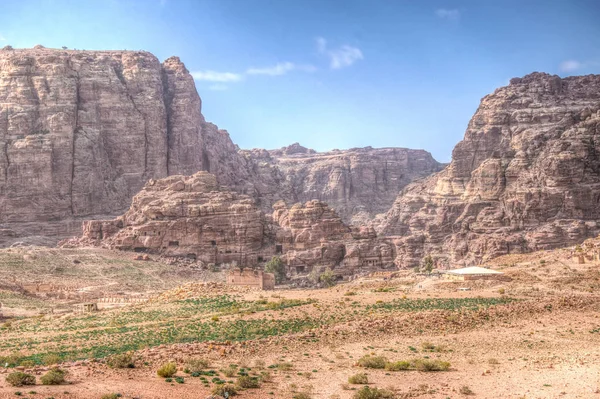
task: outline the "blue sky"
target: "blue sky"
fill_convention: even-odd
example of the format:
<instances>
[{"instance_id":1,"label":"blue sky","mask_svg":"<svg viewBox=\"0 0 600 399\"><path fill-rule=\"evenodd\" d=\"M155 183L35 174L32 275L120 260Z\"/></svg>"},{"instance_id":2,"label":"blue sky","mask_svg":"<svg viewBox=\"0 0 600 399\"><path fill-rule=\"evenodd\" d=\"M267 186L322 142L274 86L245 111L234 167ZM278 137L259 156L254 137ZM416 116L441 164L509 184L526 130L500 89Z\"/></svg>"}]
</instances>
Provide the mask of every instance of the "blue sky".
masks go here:
<instances>
[{"instance_id":1,"label":"blue sky","mask_svg":"<svg viewBox=\"0 0 600 399\"><path fill-rule=\"evenodd\" d=\"M29 47L36 45L85 49L141 49L151 51L162 61L172 55L178 55L194 75L206 118L229 131L233 140L243 148L276 148L296 142L320 150L365 146L382 147L395 146L427 149L440 161L449 161L452 149L460 139L481 98L514 77L540 71L566 76L600 72L600 1L538 1L534 0L506 1L296 0L37 0L2 0L0 7L0 46Z\"/></svg>"}]
</instances>

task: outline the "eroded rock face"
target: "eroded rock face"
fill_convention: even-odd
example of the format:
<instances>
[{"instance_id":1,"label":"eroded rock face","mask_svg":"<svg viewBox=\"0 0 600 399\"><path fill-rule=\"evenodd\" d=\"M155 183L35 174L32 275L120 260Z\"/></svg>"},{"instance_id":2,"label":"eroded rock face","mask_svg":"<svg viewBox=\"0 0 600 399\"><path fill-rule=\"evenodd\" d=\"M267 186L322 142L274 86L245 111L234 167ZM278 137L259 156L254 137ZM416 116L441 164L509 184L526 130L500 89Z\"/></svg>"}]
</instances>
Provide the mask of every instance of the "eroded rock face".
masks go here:
<instances>
[{"instance_id":1,"label":"eroded rock face","mask_svg":"<svg viewBox=\"0 0 600 399\"><path fill-rule=\"evenodd\" d=\"M514 80L510 84L485 97L469 124L463 140L455 147L451 164L442 171L420 182L409 185L396 200L392 208L377 224L380 234L395 237L398 253L397 263L401 266L416 266L426 254L434 255L442 265L452 262L477 263L496 256L569 245L599 233L600 209L600 75L563 78L541 73L534 73Z\"/></svg>"},{"instance_id":2,"label":"eroded rock face","mask_svg":"<svg viewBox=\"0 0 600 399\"><path fill-rule=\"evenodd\" d=\"M227 184L231 173L226 167L236 164L237 153L227 133L206 122L201 114L201 102L190 74L177 57L168 58L162 65L151 53L128 51L78 51L39 48L24 50L2 49L0 57L0 246L28 236L42 236L50 244L59 238L80 232L81 219L94 215L115 215L125 210L133 197L149 179L176 174L191 174L201 169L218 170ZM218 151L233 151L226 156Z\"/></svg>"},{"instance_id":3,"label":"eroded rock face","mask_svg":"<svg viewBox=\"0 0 600 399\"><path fill-rule=\"evenodd\" d=\"M395 249L390 241L378 238L372 228L351 228L325 203L316 200L288 207L282 202L275 203L273 215L265 215L252 197L220 187L215 176L206 172L198 172L191 176L173 176L151 181L134 197L130 209L123 215L112 220L94 220L84 222L82 238L67 241L62 245L96 245L114 249L192 258L204 264L235 264L245 267L258 265L274 255L281 256L292 274L306 274L315 269L321 271L330 268L340 275L348 275L363 271L394 267Z\"/></svg>"},{"instance_id":4,"label":"eroded rock face","mask_svg":"<svg viewBox=\"0 0 600 399\"><path fill-rule=\"evenodd\" d=\"M439 166L428 153L397 149L363 149L319 154L297 145L274 151L239 151L227 132L206 121L201 112L201 102L192 77L178 57L172 57L161 63L151 53L131 51L84 51L47 49L42 46L24 50L8 46L0 50L0 247L19 241L40 244L54 244L61 238L79 234L82 219L115 216L126 210L132 198L148 180L173 175L190 175L202 169L213 173L220 184L254 197L262 209L268 212L275 201L283 199L290 203L318 199L330 201L347 220L367 217L388 207L399 189L412 179L426 175Z\"/></svg>"},{"instance_id":5,"label":"eroded rock face","mask_svg":"<svg viewBox=\"0 0 600 399\"><path fill-rule=\"evenodd\" d=\"M207 264L236 263L246 266L256 265L258 257L266 243L265 222L264 215L251 197L230 191L220 189L215 176L206 172L199 172L189 177L178 175L156 180L150 180L146 185L133 199L131 207L125 214L113 220L107 221L100 220L84 222L82 243L100 245L110 248L140 252L158 253L170 256L191 257Z\"/></svg>"},{"instance_id":6,"label":"eroded rock face","mask_svg":"<svg viewBox=\"0 0 600 399\"><path fill-rule=\"evenodd\" d=\"M296 273L301 274L310 272L314 269L321 272L327 268L334 270L338 275L351 275L362 272L384 268L394 268L395 248L393 243L383 238L378 238L373 228L364 227L351 227L345 224L335 210L329 207L327 203L316 200L312 200L303 204L296 204L288 208L282 201L275 204L272 216L274 223L279 227L276 231L276 253L281 253L292 274Z\"/></svg>"},{"instance_id":7,"label":"eroded rock face","mask_svg":"<svg viewBox=\"0 0 600 399\"><path fill-rule=\"evenodd\" d=\"M241 151L245 156L253 161L255 176L255 187L261 201L269 206L278 200L283 200L289 203L302 203L312 200L327 202L346 222L358 225L363 224L377 214L388 211L399 192L410 182L427 176L442 169L443 165L434 160L429 152L421 150L413 150L401 148L356 148L348 150L337 150L321 153L305 148L297 143L277 150L257 150Z\"/></svg>"}]
</instances>

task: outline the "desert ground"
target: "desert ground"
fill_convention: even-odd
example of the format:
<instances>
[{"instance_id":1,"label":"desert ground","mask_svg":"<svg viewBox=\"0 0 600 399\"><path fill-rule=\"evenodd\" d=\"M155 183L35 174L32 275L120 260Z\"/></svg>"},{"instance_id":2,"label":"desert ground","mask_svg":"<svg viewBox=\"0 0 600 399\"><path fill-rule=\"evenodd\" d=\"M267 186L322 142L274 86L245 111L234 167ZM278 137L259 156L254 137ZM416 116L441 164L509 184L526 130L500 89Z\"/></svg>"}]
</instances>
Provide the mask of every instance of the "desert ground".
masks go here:
<instances>
[{"instance_id":1,"label":"desert ground","mask_svg":"<svg viewBox=\"0 0 600 399\"><path fill-rule=\"evenodd\" d=\"M0 325L0 363L0 398L11 398L208 398L218 387L237 385L237 398L317 398L366 399L389 398L600 398L600 266L594 261L578 264L567 249L501 257L487 265L510 276L512 281L453 281L402 270L393 278L366 276L328 288L316 289L294 289L283 285L272 292L224 285L224 271L208 271L191 264L169 262L165 259L134 260L135 254L98 249L57 249L26 247L0 250L0 300L3 304ZM36 386L12 387L4 378L17 370L36 375ZM67 371L66 384L41 386L40 377L55 366ZM160 377L156 371L169 362L176 364L176 374L169 378ZM99 312L76 313L78 303L98 302ZM125 359L135 367L120 368L115 359ZM349 383L349 377L364 374L359 384Z\"/></svg>"}]
</instances>

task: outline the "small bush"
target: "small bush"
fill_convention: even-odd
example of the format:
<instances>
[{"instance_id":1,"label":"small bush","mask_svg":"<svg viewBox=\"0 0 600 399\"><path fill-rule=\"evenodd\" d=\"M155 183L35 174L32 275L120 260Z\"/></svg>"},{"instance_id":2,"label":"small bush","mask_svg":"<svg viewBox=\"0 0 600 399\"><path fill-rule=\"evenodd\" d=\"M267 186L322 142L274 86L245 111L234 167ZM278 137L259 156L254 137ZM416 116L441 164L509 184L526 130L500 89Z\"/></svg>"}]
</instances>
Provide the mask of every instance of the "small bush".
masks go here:
<instances>
[{"instance_id":1,"label":"small bush","mask_svg":"<svg viewBox=\"0 0 600 399\"><path fill-rule=\"evenodd\" d=\"M498 293L502 295L506 294L505 293L505 289L504 288L500 288L499 290L498 288Z\"/></svg>"},{"instance_id":2,"label":"small bush","mask_svg":"<svg viewBox=\"0 0 600 399\"><path fill-rule=\"evenodd\" d=\"M114 368L120 369L129 368L135 368L135 364L131 353L121 353L123 354L118 354L108 357L106 363L109 367Z\"/></svg>"},{"instance_id":3,"label":"small bush","mask_svg":"<svg viewBox=\"0 0 600 399\"><path fill-rule=\"evenodd\" d=\"M409 370L411 367L411 362L409 361L398 361L394 362L389 362L385 364L385 369L389 371L400 371Z\"/></svg>"},{"instance_id":4,"label":"small bush","mask_svg":"<svg viewBox=\"0 0 600 399\"><path fill-rule=\"evenodd\" d=\"M490 358L489 360L488 358L488 363L491 365L497 365L501 363L495 358Z\"/></svg>"},{"instance_id":5,"label":"small bush","mask_svg":"<svg viewBox=\"0 0 600 399\"><path fill-rule=\"evenodd\" d=\"M42 359L42 363L45 365L50 366L61 363L62 359L58 355L54 354L46 354Z\"/></svg>"},{"instance_id":6,"label":"small bush","mask_svg":"<svg viewBox=\"0 0 600 399\"><path fill-rule=\"evenodd\" d=\"M283 371L289 371L293 369L293 364L285 362L283 363L281 363L277 364L277 369Z\"/></svg>"},{"instance_id":7,"label":"small bush","mask_svg":"<svg viewBox=\"0 0 600 399\"><path fill-rule=\"evenodd\" d=\"M207 360L199 358L191 358L193 359L189 359L186 363L186 367L189 371L190 373L199 372L209 367L210 363Z\"/></svg>"},{"instance_id":8,"label":"small bush","mask_svg":"<svg viewBox=\"0 0 600 399\"><path fill-rule=\"evenodd\" d=\"M441 371L447 371L450 367L450 363L444 361L425 359L418 359L414 361L414 366L417 370L426 372Z\"/></svg>"},{"instance_id":9,"label":"small bush","mask_svg":"<svg viewBox=\"0 0 600 399\"><path fill-rule=\"evenodd\" d=\"M231 384L223 384L225 385L220 385L215 387L212 392L213 395L219 395L223 397L230 397L236 395L237 395L237 390L235 386Z\"/></svg>"},{"instance_id":10,"label":"small bush","mask_svg":"<svg viewBox=\"0 0 600 399\"><path fill-rule=\"evenodd\" d=\"M165 378L173 377L176 373L177 371L177 367L175 363L174 362L170 362L165 364L157 370L158 377L159 376Z\"/></svg>"},{"instance_id":11,"label":"small bush","mask_svg":"<svg viewBox=\"0 0 600 399\"><path fill-rule=\"evenodd\" d=\"M386 358L382 356L375 356L365 355L358 360L358 365L362 367L368 368L379 369L384 369L387 362Z\"/></svg>"},{"instance_id":12,"label":"small bush","mask_svg":"<svg viewBox=\"0 0 600 399\"><path fill-rule=\"evenodd\" d=\"M226 368L222 370L224 375L229 378L235 377L237 373L237 367L231 365Z\"/></svg>"},{"instance_id":13,"label":"small bush","mask_svg":"<svg viewBox=\"0 0 600 399\"><path fill-rule=\"evenodd\" d=\"M465 385L466 386L462 386L459 390L460 393L464 395L474 395L474 393L469 387Z\"/></svg>"},{"instance_id":14,"label":"small bush","mask_svg":"<svg viewBox=\"0 0 600 399\"><path fill-rule=\"evenodd\" d=\"M319 282L323 284L324 287L331 287L335 285L336 283L335 279L335 275L332 270L328 268L325 272L321 273L319 276Z\"/></svg>"},{"instance_id":15,"label":"small bush","mask_svg":"<svg viewBox=\"0 0 600 399\"><path fill-rule=\"evenodd\" d=\"M58 385L63 384L66 382L65 378L67 374L67 371L57 368L53 368L41 377L40 380L43 385Z\"/></svg>"},{"instance_id":16,"label":"small bush","mask_svg":"<svg viewBox=\"0 0 600 399\"><path fill-rule=\"evenodd\" d=\"M20 366L22 366L26 368L33 368L35 366L35 362L31 360L24 360L20 362Z\"/></svg>"},{"instance_id":17,"label":"small bush","mask_svg":"<svg viewBox=\"0 0 600 399\"><path fill-rule=\"evenodd\" d=\"M354 394L353 399L392 399L395 397L394 393L388 390L375 388L371 388L367 386L365 386Z\"/></svg>"},{"instance_id":18,"label":"small bush","mask_svg":"<svg viewBox=\"0 0 600 399\"><path fill-rule=\"evenodd\" d=\"M109 393L111 394L106 394L101 397L101 399L117 399L123 396L119 393Z\"/></svg>"},{"instance_id":19,"label":"small bush","mask_svg":"<svg viewBox=\"0 0 600 399\"><path fill-rule=\"evenodd\" d=\"M19 387L29 385L35 385L36 381L35 376L26 373L20 372L14 372L9 374L6 378L6 382L10 385L14 387Z\"/></svg>"},{"instance_id":20,"label":"small bush","mask_svg":"<svg viewBox=\"0 0 600 399\"><path fill-rule=\"evenodd\" d=\"M367 374L363 373L358 373L348 378L348 382L351 384L362 384L360 385L368 384L368 378Z\"/></svg>"},{"instance_id":21,"label":"small bush","mask_svg":"<svg viewBox=\"0 0 600 399\"><path fill-rule=\"evenodd\" d=\"M295 393L292 397L292 399L312 399L312 396L307 392L297 392L299 393Z\"/></svg>"},{"instance_id":22,"label":"small bush","mask_svg":"<svg viewBox=\"0 0 600 399\"><path fill-rule=\"evenodd\" d=\"M258 379L259 378L247 376L239 376L237 380L236 385L240 388L258 388L260 387L260 383Z\"/></svg>"}]
</instances>

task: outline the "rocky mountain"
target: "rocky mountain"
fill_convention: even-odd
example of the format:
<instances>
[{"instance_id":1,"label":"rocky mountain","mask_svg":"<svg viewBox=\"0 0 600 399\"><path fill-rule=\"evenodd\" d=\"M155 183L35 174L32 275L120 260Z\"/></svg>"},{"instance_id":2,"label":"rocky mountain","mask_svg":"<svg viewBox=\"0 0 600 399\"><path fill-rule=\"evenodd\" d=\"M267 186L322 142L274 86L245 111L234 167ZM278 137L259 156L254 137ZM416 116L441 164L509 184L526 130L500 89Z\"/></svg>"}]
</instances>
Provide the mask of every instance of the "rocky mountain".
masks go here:
<instances>
[{"instance_id":1,"label":"rocky mountain","mask_svg":"<svg viewBox=\"0 0 600 399\"><path fill-rule=\"evenodd\" d=\"M0 50L0 247L19 241L53 244L61 238L79 234L82 220L115 216L126 210L132 198L148 180L179 174L190 175L200 170L212 172L220 184L255 197L263 210L269 210L275 202L282 199L291 202L319 199L331 201L349 221L355 215L370 215L388 209L400 188L413 179L427 175L439 166L427 152L396 149L340 151L303 158L293 154L294 145L284 152L242 151L231 141L227 132L206 121L201 112L201 102L192 77L178 57L171 57L162 63L150 53L139 51L84 51L48 49L38 46L33 49L14 49L8 46Z\"/></svg>"},{"instance_id":2,"label":"rocky mountain","mask_svg":"<svg viewBox=\"0 0 600 399\"><path fill-rule=\"evenodd\" d=\"M399 192L410 182L427 176L442 169L443 165L439 163L426 151L401 148L357 148L319 153L296 143L278 150L259 150L241 151L244 156L252 161L258 197L269 207L278 200L283 200L289 204L306 202L314 199L329 203L346 222L354 224L364 224L377 214L388 211Z\"/></svg>"},{"instance_id":3,"label":"rocky mountain","mask_svg":"<svg viewBox=\"0 0 600 399\"><path fill-rule=\"evenodd\" d=\"M34 49L14 50L8 47L0 51L0 229L0 244L6 244L25 236L41 236L40 242L55 242L58 237L76 234L80 229L81 219L93 215L110 215L123 211L147 180L174 174L190 174L202 169L219 171L226 181L232 173L226 168L235 163L236 150L226 133L205 122L201 112L201 103L191 76L177 57L170 58L161 64L151 53L127 51L87 51L51 50L38 46ZM221 151L232 151L223 164Z\"/></svg>"},{"instance_id":4,"label":"rocky mountain","mask_svg":"<svg viewBox=\"0 0 600 399\"><path fill-rule=\"evenodd\" d=\"M92 245L115 249L190 258L206 266L210 264L235 264L243 266L255 266L277 254L285 261L291 274L304 274L316 269L322 271L329 267L339 275L350 275L359 272L394 266L395 250L393 244L384 238L378 238L373 229L347 226L328 204L315 200L289 207L282 201L275 204L272 216L264 213L252 197L232 191L219 185L215 176L205 171L189 176L178 175L150 181L134 198L128 211L113 220L91 220L83 223L83 237L62 242L63 246L82 246Z\"/></svg>"},{"instance_id":5,"label":"rocky mountain","mask_svg":"<svg viewBox=\"0 0 600 399\"><path fill-rule=\"evenodd\" d=\"M421 181L408 185L398 197L390 211L376 222L379 234L395 237L398 264L406 267L418 265L424 255L432 255L440 265L479 262L504 254L525 252L573 244L600 233L600 75L563 78L542 73L534 73L521 78L512 79L510 84L483 98L478 109L468 125L464 138L454 149L451 163L444 170Z\"/></svg>"}]
</instances>

